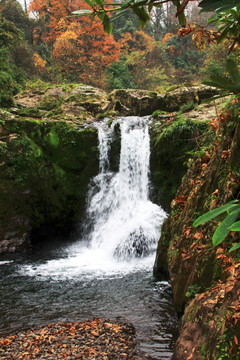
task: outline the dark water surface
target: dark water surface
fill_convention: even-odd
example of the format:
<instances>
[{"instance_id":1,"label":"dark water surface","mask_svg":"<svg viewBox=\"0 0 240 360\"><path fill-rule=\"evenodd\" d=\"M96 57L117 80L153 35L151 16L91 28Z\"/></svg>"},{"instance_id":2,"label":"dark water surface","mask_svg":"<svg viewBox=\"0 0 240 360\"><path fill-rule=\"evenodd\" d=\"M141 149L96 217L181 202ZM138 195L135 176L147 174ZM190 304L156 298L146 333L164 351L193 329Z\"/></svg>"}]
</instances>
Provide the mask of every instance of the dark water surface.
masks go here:
<instances>
[{"instance_id":1,"label":"dark water surface","mask_svg":"<svg viewBox=\"0 0 240 360\"><path fill-rule=\"evenodd\" d=\"M0 258L0 296L1 300L0 313L0 335L8 335L27 328L62 321L76 321L99 317L113 320L117 318L131 323L135 326L140 347L144 354L149 356L149 359L156 359L167 360L171 359L173 347L177 332L177 320L174 309L170 287L168 283L155 281L152 275L152 258L140 266L135 262L131 266L119 264L120 270L104 272L93 269L85 269L79 263L79 271L76 271L76 263L81 260L81 256L73 257L72 252L76 252L75 245L71 250L63 245L61 249L53 241L51 247L45 243L43 247L34 251L30 254L8 263L3 262L4 258ZM116 262L115 267L119 266Z\"/></svg>"}]
</instances>

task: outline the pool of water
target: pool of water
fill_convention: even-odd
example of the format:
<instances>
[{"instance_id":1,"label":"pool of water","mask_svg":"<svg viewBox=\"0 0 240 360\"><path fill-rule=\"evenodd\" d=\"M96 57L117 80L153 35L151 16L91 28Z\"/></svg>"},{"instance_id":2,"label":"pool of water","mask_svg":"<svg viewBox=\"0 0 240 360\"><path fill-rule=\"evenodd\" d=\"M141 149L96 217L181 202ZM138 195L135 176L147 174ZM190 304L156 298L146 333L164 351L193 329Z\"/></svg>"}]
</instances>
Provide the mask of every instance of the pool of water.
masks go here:
<instances>
[{"instance_id":1,"label":"pool of water","mask_svg":"<svg viewBox=\"0 0 240 360\"><path fill-rule=\"evenodd\" d=\"M2 258L0 262L1 277L0 282L0 296L1 300L0 315L0 335L10 334L26 328L62 321L73 321L84 320L96 317L113 320L117 318L131 323L135 326L140 349L150 359L156 359L167 360L171 359L174 343L177 333L177 320L172 299L171 289L169 283L157 281L152 277L152 269L154 258L154 254L144 259L136 259L132 261L124 262L115 261L107 264L103 254L94 254L84 245L78 242L71 245L57 242L52 240L50 244L45 242L41 248L34 249L31 253L8 262L7 259ZM87 255L92 257L92 261L86 261ZM105 267L99 266L101 262L105 262Z\"/></svg>"}]
</instances>

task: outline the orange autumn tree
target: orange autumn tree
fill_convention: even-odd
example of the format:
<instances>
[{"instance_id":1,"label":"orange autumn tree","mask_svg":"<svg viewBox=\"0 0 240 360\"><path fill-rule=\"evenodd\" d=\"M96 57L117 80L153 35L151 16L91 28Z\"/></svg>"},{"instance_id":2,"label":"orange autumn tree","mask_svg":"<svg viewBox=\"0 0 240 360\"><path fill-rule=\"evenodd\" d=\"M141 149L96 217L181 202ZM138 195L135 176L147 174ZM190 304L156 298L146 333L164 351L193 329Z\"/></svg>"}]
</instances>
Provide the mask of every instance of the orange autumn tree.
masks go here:
<instances>
[{"instance_id":1,"label":"orange autumn tree","mask_svg":"<svg viewBox=\"0 0 240 360\"><path fill-rule=\"evenodd\" d=\"M69 16L74 9L74 7L71 0L31 0L28 10L31 14L33 16L37 19L38 25L35 29L35 33L45 42L51 45L53 44L60 32L59 25L58 25L61 20Z\"/></svg>"},{"instance_id":2,"label":"orange autumn tree","mask_svg":"<svg viewBox=\"0 0 240 360\"><path fill-rule=\"evenodd\" d=\"M42 59L39 55L40 54L34 53L33 56L34 60L34 64L35 70L38 76L43 70L44 70L46 65L46 61Z\"/></svg>"},{"instance_id":3,"label":"orange autumn tree","mask_svg":"<svg viewBox=\"0 0 240 360\"><path fill-rule=\"evenodd\" d=\"M124 33L121 37L120 41L121 49L124 53L129 54L132 52L137 51L144 51L144 52L149 50L153 47L154 41L152 37L141 30L136 30L133 34L131 33Z\"/></svg>"},{"instance_id":4,"label":"orange autumn tree","mask_svg":"<svg viewBox=\"0 0 240 360\"><path fill-rule=\"evenodd\" d=\"M51 50L55 68L62 75L64 79L75 82L84 82L87 84L101 87L105 87L105 68L119 58L120 52L119 46L114 40L112 35L109 36L105 34L100 21L91 22L90 17L86 16L79 18L69 17L73 11L79 8L86 8L86 4L82 1L70 0L32 0L30 4L29 11L34 14L38 22L38 27L35 32L35 42L43 42L47 43Z\"/></svg>"},{"instance_id":5,"label":"orange autumn tree","mask_svg":"<svg viewBox=\"0 0 240 360\"><path fill-rule=\"evenodd\" d=\"M85 17L76 22L72 22L62 34L58 36L54 44L53 53L53 58L58 71L62 74L64 78L73 81L79 81L91 85L101 87L105 87L105 71L106 67L119 58L120 52L120 48L111 35L109 36L104 33L101 22L97 21L91 22L90 17Z\"/></svg>"}]
</instances>

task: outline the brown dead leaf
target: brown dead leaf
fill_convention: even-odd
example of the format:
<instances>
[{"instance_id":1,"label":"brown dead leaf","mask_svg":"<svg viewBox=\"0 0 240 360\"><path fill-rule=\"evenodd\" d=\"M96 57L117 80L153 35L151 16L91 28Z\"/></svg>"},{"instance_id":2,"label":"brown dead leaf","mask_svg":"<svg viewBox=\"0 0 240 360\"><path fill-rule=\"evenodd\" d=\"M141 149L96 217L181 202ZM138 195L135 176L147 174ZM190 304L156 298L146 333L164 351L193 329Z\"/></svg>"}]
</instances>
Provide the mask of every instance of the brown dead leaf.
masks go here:
<instances>
[{"instance_id":1,"label":"brown dead leaf","mask_svg":"<svg viewBox=\"0 0 240 360\"><path fill-rule=\"evenodd\" d=\"M198 301L199 301L205 297L206 295L206 293L205 292L201 294L197 297Z\"/></svg>"},{"instance_id":2,"label":"brown dead leaf","mask_svg":"<svg viewBox=\"0 0 240 360\"><path fill-rule=\"evenodd\" d=\"M99 333L97 331L93 330L92 329L91 333L93 336L98 337L99 335Z\"/></svg>"},{"instance_id":3,"label":"brown dead leaf","mask_svg":"<svg viewBox=\"0 0 240 360\"><path fill-rule=\"evenodd\" d=\"M189 237L189 236L191 232L191 228L188 228L188 229L184 231L184 235L187 237Z\"/></svg>"},{"instance_id":4,"label":"brown dead leaf","mask_svg":"<svg viewBox=\"0 0 240 360\"><path fill-rule=\"evenodd\" d=\"M200 240L203 236L204 235L200 232L198 232L194 234L194 238L197 240Z\"/></svg>"},{"instance_id":5,"label":"brown dead leaf","mask_svg":"<svg viewBox=\"0 0 240 360\"><path fill-rule=\"evenodd\" d=\"M238 346L239 343L237 337L234 335L233 337L234 343Z\"/></svg>"}]
</instances>

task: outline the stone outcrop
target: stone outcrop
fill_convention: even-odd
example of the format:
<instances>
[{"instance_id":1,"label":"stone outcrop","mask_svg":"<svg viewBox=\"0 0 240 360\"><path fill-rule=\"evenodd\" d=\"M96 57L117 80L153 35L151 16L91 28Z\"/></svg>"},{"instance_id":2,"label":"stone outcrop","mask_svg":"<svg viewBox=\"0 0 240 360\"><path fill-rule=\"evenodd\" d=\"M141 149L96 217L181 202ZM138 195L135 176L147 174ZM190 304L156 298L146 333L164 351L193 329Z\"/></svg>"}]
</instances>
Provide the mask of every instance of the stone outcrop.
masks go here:
<instances>
[{"instance_id":1,"label":"stone outcrop","mask_svg":"<svg viewBox=\"0 0 240 360\"><path fill-rule=\"evenodd\" d=\"M123 89L115 90L110 94L111 108L123 115L132 115L143 116L152 114L155 110L160 110L169 112L178 111L182 105L189 103L201 103L203 100L211 97L218 93L213 88L201 85L203 86L183 87L170 91L165 94L160 94L156 92L143 90Z\"/></svg>"},{"instance_id":2,"label":"stone outcrop","mask_svg":"<svg viewBox=\"0 0 240 360\"><path fill-rule=\"evenodd\" d=\"M235 198L239 198L240 190L240 162L239 157L240 133L239 103L230 105L220 117L220 124L213 121L211 125L216 133L211 145L197 159L189 161L189 168L175 197L171 204L171 210L168 218L163 227L157 253L154 272L157 277L167 276L168 272L171 280L174 299L179 314L184 312L180 334L175 351L174 360L203 360L228 359L237 360L240 356L238 344L240 340L240 277L239 252L227 253L232 243L240 241L239 233L232 233L217 249L212 247L212 236L217 224L217 220L196 228L192 227L193 221L200 215ZM227 350L229 357L224 357Z\"/></svg>"}]
</instances>

